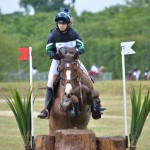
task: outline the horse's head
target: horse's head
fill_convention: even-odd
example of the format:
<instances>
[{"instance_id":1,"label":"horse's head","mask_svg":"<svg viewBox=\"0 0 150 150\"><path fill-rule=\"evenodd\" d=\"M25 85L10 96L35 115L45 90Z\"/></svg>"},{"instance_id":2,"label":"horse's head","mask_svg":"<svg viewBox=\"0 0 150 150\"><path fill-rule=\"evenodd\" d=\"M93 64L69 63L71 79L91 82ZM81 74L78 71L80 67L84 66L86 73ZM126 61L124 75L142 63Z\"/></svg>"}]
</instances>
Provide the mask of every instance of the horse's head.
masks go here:
<instances>
[{"instance_id":1,"label":"horse's head","mask_svg":"<svg viewBox=\"0 0 150 150\"><path fill-rule=\"evenodd\" d=\"M77 96L74 95L74 89L77 83L78 73L78 69L80 68L78 60L78 53L75 49L75 48L70 49L68 48L61 48L58 52L60 57L61 57L59 68L60 72L61 79L61 83L63 86L65 90L65 93L62 99L62 105L65 109L66 110L70 109L70 106L76 107L75 105L79 103Z\"/></svg>"},{"instance_id":2,"label":"horse's head","mask_svg":"<svg viewBox=\"0 0 150 150\"><path fill-rule=\"evenodd\" d=\"M58 52L61 59L59 67L59 69L61 72L61 77L64 82L63 83L65 86L65 96L68 98L70 98L71 95L73 90L72 87L73 89L72 85L73 87L72 83L74 78L75 79L77 77L77 73L76 73L79 66L78 59L77 61L78 57L78 52L74 49L76 48L60 48Z\"/></svg>"},{"instance_id":3,"label":"horse's head","mask_svg":"<svg viewBox=\"0 0 150 150\"><path fill-rule=\"evenodd\" d=\"M58 52L59 55L61 59L67 59L72 61L73 60L77 60L79 56L79 54L75 47L71 48L63 47L59 49Z\"/></svg>"}]
</instances>

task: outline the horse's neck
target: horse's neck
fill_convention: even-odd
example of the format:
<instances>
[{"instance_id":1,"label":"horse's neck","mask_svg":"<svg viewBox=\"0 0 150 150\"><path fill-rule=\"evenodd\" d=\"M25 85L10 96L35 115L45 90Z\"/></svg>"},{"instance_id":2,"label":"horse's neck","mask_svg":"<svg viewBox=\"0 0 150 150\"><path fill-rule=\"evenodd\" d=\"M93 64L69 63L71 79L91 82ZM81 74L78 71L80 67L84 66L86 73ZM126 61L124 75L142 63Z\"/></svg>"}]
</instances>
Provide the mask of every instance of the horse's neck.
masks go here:
<instances>
[{"instance_id":1,"label":"horse's neck","mask_svg":"<svg viewBox=\"0 0 150 150\"><path fill-rule=\"evenodd\" d=\"M60 81L59 86L57 90L57 95L61 100L62 98L65 94L65 85L61 82L63 81Z\"/></svg>"},{"instance_id":2,"label":"horse's neck","mask_svg":"<svg viewBox=\"0 0 150 150\"><path fill-rule=\"evenodd\" d=\"M81 83L85 85L88 85L89 87L93 87L93 83L89 76L81 68L78 69L77 74L78 74L78 76L81 79ZM90 86L89 85L90 85Z\"/></svg>"}]
</instances>

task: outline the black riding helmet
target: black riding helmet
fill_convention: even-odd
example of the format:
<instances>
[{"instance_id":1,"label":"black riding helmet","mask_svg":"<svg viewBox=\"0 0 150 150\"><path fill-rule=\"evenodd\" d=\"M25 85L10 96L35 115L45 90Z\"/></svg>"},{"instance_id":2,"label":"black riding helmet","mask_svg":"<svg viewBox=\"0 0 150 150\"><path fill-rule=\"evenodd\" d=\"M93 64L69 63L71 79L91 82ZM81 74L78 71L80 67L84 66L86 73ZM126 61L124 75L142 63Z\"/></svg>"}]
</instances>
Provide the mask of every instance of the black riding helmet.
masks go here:
<instances>
[{"instance_id":1,"label":"black riding helmet","mask_svg":"<svg viewBox=\"0 0 150 150\"><path fill-rule=\"evenodd\" d=\"M64 10L58 13L55 18L55 22L67 23L68 24L71 22L71 18L68 11L70 11L68 9L64 9Z\"/></svg>"}]
</instances>

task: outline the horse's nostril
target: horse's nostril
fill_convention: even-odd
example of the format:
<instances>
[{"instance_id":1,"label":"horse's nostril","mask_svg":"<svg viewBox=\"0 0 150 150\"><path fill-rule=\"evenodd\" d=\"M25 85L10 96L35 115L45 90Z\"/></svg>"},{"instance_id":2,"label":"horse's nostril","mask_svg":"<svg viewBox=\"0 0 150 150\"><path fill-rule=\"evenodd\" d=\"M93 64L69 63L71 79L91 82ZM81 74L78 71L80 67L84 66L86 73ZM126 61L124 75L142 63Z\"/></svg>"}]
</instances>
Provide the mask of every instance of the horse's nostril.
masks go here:
<instances>
[{"instance_id":1,"label":"horse's nostril","mask_svg":"<svg viewBox=\"0 0 150 150\"><path fill-rule=\"evenodd\" d=\"M65 95L67 98L71 98L72 93L71 95L71 93L66 93L65 91Z\"/></svg>"}]
</instances>

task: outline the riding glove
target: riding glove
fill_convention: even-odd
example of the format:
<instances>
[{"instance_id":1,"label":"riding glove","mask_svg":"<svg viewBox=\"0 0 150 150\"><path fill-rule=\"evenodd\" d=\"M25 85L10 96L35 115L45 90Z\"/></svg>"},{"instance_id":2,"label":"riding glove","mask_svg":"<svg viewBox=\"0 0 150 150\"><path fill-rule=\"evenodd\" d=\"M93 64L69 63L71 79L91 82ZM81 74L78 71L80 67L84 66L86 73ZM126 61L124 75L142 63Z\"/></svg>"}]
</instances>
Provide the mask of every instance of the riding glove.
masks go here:
<instances>
[{"instance_id":1,"label":"riding glove","mask_svg":"<svg viewBox=\"0 0 150 150\"><path fill-rule=\"evenodd\" d=\"M76 48L76 50L78 53L80 55L84 53L84 51L80 50L82 49Z\"/></svg>"},{"instance_id":2,"label":"riding glove","mask_svg":"<svg viewBox=\"0 0 150 150\"><path fill-rule=\"evenodd\" d=\"M50 59L60 60L61 59L58 53L55 53L52 51L48 53Z\"/></svg>"}]
</instances>

